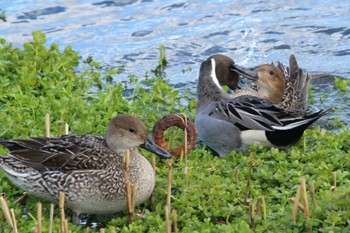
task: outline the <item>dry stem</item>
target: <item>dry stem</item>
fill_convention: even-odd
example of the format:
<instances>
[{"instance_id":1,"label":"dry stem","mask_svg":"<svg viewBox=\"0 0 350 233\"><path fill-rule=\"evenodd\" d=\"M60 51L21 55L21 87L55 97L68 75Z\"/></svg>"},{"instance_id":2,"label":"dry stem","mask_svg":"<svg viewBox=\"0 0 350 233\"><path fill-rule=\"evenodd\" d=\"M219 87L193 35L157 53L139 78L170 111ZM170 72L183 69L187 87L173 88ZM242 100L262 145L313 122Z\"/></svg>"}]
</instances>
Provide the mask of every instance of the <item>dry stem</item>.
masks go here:
<instances>
[{"instance_id":1,"label":"dry stem","mask_svg":"<svg viewBox=\"0 0 350 233\"><path fill-rule=\"evenodd\" d=\"M170 159L168 162L168 181L167 198L167 203L169 214L171 211L171 197L172 181L172 162Z\"/></svg>"},{"instance_id":2,"label":"dry stem","mask_svg":"<svg viewBox=\"0 0 350 233\"><path fill-rule=\"evenodd\" d=\"M11 211L11 216L13 223L14 227L13 231L15 232L13 233L18 233L17 225L16 220L15 213L13 208L11 208L10 213Z\"/></svg>"},{"instance_id":3,"label":"dry stem","mask_svg":"<svg viewBox=\"0 0 350 233\"><path fill-rule=\"evenodd\" d=\"M173 215L173 220L174 232L177 233L178 233L177 220L177 212L174 208L172 211Z\"/></svg>"},{"instance_id":4,"label":"dry stem","mask_svg":"<svg viewBox=\"0 0 350 233\"><path fill-rule=\"evenodd\" d=\"M155 175L156 171L156 161L154 156L152 156L151 161L152 167ZM155 198L155 194L154 190L153 190L150 197L150 203L152 207L154 206Z\"/></svg>"},{"instance_id":5,"label":"dry stem","mask_svg":"<svg viewBox=\"0 0 350 233\"><path fill-rule=\"evenodd\" d=\"M311 195L314 208L318 207L317 206L315 195L315 188L314 183L316 182L312 181L311 182L310 187L310 191Z\"/></svg>"},{"instance_id":6,"label":"dry stem","mask_svg":"<svg viewBox=\"0 0 350 233\"><path fill-rule=\"evenodd\" d=\"M58 121L58 136L62 136L62 134L63 128L62 130L63 126L63 122L62 121Z\"/></svg>"},{"instance_id":7,"label":"dry stem","mask_svg":"<svg viewBox=\"0 0 350 233\"><path fill-rule=\"evenodd\" d=\"M14 230L14 226L10 213L9 208L5 199L1 196L0 197L1 207L4 215L8 223L8 224L12 230Z\"/></svg>"},{"instance_id":8,"label":"dry stem","mask_svg":"<svg viewBox=\"0 0 350 233\"><path fill-rule=\"evenodd\" d=\"M54 213L54 204L51 203L50 208L50 215L49 224L49 228L48 232L51 233L52 233L53 229L53 225Z\"/></svg>"},{"instance_id":9,"label":"dry stem","mask_svg":"<svg viewBox=\"0 0 350 233\"><path fill-rule=\"evenodd\" d=\"M59 194L59 202L60 218L60 232L65 232L65 215L64 208L65 196L64 192L60 191Z\"/></svg>"},{"instance_id":10,"label":"dry stem","mask_svg":"<svg viewBox=\"0 0 350 233\"><path fill-rule=\"evenodd\" d=\"M127 201L127 205L129 216L129 224L131 224L133 222L134 216L133 212L132 193L130 178L130 167L129 169L130 161L130 150L127 150L125 156L125 175L126 189Z\"/></svg>"},{"instance_id":11,"label":"dry stem","mask_svg":"<svg viewBox=\"0 0 350 233\"><path fill-rule=\"evenodd\" d=\"M295 196L293 208L292 214L292 218L294 225L296 222L297 212L299 204L300 194L300 188L301 190L300 185L297 190L296 196Z\"/></svg>"},{"instance_id":12,"label":"dry stem","mask_svg":"<svg viewBox=\"0 0 350 233\"><path fill-rule=\"evenodd\" d=\"M69 133L69 126L66 122L65 124L65 135L68 135Z\"/></svg>"},{"instance_id":13,"label":"dry stem","mask_svg":"<svg viewBox=\"0 0 350 233\"><path fill-rule=\"evenodd\" d=\"M309 210L308 205L307 192L305 182L305 180L303 176L301 179L301 192L303 200L304 208L304 215L307 221L308 219L309 221Z\"/></svg>"},{"instance_id":14,"label":"dry stem","mask_svg":"<svg viewBox=\"0 0 350 233\"><path fill-rule=\"evenodd\" d=\"M165 206L165 210L166 226L166 233L171 233L171 222L169 217L170 213L168 206Z\"/></svg>"},{"instance_id":15,"label":"dry stem","mask_svg":"<svg viewBox=\"0 0 350 233\"><path fill-rule=\"evenodd\" d=\"M250 184L252 173L253 158L253 154L250 154L249 169L249 170L248 176L246 189L245 200L247 204L249 202L250 190Z\"/></svg>"},{"instance_id":16,"label":"dry stem","mask_svg":"<svg viewBox=\"0 0 350 233\"><path fill-rule=\"evenodd\" d=\"M40 201L37 206L37 232L40 233L42 232L42 204Z\"/></svg>"},{"instance_id":17,"label":"dry stem","mask_svg":"<svg viewBox=\"0 0 350 233\"><path fill-rule=\"evenodd\" d=\"M45 137L50 137L50 113L46 113L45 118Z\"/></svg>"},{"instance_id":18,"label":"dry stem","mask_svg":"<svg viewBox=\"0 0 350 233\"><path fill-rule=\"evenodd\" d=\"M251 203L249 203L249 208L250 224L250 228L253 229L254 229L256 225L255 224L255 212L254 205Z\"/></svg>"}]
</instances>

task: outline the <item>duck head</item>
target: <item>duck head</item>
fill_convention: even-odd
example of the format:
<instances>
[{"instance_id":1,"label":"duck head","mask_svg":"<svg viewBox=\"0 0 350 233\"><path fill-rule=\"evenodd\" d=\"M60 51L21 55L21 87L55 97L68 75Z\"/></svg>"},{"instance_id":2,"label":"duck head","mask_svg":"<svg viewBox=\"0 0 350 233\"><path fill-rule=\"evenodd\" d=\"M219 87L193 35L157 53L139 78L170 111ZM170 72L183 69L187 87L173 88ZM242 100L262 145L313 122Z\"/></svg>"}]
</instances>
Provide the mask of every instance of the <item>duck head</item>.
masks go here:
<instances>
[{"instance_id":1,"label":"duck head","mask_svg":"<svg viewBox=\"0 0 350 233\"><path fill-rule=\"evenodd\" d=\"M243 76L254 81L258 87L258 91L264 99L268 100L273 103L278 103L282 101L286 87L286 79L284 74L281 70L274 66L269 64L265 64L257 66L258 67L248 68L233 64L232 69Z\"/></svg>"},{"instance_id":2,"label":"duck head","mask_svg":"<svg viewBox=\"0 0 350 233\"><path fill-rule=\"evenodd\" d=\"M201 63L200 69L197 88L197 95L198 99L197 106L197 110L204 107L213 102L225 99L229 99L233 97L227 93L222 87L221 85L227 85L234 89L238 88L239 74L232 70L231 69L234 63L232 59L226 56L220 54L216 54L211 56L205 61Z\"/></svg>"},{"instance_id":3,"label":"duck head","mask_svg":"<svg viewBox=\"0 0 350 233\"><path fill-rule=\"evenodd\" d=\"M171 154L161 148L153 142L147 134L147 129L143 122L138 118L134 116L130 115L120 114L111 120L107 129L106 138L106 142L109 148L113 151L122 153L123 151L137 147L143 148L161 157L166 158L170 158Z\"/></svg>"},{"instance_id":4,"label":"duck head","mask_svg":"<svg viewBox=\"0 0 350 233\"><path fill-rule=\"evenodd\" d=\"M235 90L238 88L239 78L239 74L232 70L232 65L236 64L235 63L231 58L221 54L216 54L211 56L207 59L214 59L216 64L215 69L216 76L220 84L221 85L225 85L229 87L230 89Z\"/></svg>"}]
</instances>

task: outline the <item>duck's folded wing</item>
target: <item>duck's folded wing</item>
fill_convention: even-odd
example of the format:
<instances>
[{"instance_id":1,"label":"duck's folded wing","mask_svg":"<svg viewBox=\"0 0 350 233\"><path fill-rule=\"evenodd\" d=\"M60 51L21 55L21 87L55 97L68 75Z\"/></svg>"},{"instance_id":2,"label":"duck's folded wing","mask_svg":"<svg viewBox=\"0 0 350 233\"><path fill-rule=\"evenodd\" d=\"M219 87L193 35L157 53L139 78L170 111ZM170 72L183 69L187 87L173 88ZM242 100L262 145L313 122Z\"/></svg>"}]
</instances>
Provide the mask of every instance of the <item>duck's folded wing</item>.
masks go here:
<instances>
[{"instance_id":1,"label":"duck's folded wing","mask_svg":"<svg viewBox=\"0 0 350 233\"><path fill-rule=\"evenodd\" d=\"M224 100L216 103L216 105L210 115L212 117L229 122L233 124L237 127L242 130L251 130L249 129L259 130L274 131L273 126L278 126L282 125L280 118L284 117L289 114L278 107L274 105L268 101L252 96L242 96L229 100Z\"/></svg>"},{"instance_id":2,"label":"duck's folded wing","mask_svg":"<svg viewBox=\"0 0 350 233\"><path fill-rule=\"evenodd\" d=\"M113 154L108 148L104 146L104 139L101 137L87 135L87 136L66 135L68 136L64 136L55 138L39 138L19 139L11 141L0 139L0 144L7 148L10 152L10 155L39 171L55 170L66 171L78 169L98 169L115 156L111 155Z\"/></svg>"}]
</instances>

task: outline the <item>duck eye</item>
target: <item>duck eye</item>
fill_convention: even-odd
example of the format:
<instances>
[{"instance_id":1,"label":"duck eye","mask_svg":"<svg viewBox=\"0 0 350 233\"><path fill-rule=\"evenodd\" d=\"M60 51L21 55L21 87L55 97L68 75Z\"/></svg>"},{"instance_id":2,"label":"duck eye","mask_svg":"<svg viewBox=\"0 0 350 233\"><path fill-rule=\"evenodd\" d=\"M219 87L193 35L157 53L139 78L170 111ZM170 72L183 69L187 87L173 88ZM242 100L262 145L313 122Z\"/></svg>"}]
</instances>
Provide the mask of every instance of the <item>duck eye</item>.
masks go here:
<instances>
[{"instance_id":1,"label":"duck eye","mask_svg":"<svg viewBox=\"0 0 350 233\"><path fill-rule=\"evenodd\" d=\"M136 133L136 129L132 128L129 128L129 132L134 133Z\"/></svg>"},{"instance_id":2,"label":"duck eye","mask_svg":"<svg viewBox=\"0 0 350 233\"><path fill-rule=\"evenodd\" d=\"M270 75L274 75L274 71L271 70L269 71Z\"/></svg>"}]
</instances>

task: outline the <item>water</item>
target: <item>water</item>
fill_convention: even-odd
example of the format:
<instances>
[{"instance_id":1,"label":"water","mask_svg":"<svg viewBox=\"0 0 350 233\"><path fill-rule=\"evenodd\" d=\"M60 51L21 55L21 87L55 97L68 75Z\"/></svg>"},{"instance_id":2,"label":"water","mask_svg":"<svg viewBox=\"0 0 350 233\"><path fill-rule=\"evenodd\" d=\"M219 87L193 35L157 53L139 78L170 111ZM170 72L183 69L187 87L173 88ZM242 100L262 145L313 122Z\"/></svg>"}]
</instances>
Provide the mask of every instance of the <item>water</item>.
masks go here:
<instances>
[{"instance_id":1,"label":"water","mask_svg":"<svg viewBox=\"0 0 350 233\"><path fill-rule=\"evenodd\" d=\"M125 66L125 71L116 78L125 79L130 72L142 76L148 70L153 69L158 64L159 44L166 46L166 56L168 60L167 76L176 86L189 87L194 93L200 63L213 53L222 53L231 57L238 63L244 65L254 65L279 60L287 63L290 52L295 54L301 67L308 72L322 72L348 79L350 75L350 1L322 0L298 1L294 0L284 1L263 0L259 1L252 0L240 1L235 0L211 1L159 1L143 0L95 1L91 0L81 1L65 0L48 2L41 0L32 1L19 0L0 3L0 9L6 9L7 22L0 22L0 36L18 47L32 39L31 33L35 30L42 30L47 36L48 44L57 43L62 47L70 45L84 57L91 55L107 67ZM331 118L337 116L346 123L350 123L349 93L343 94L332 88L333 82L326 81L322 84L316 84L315 92L316 108L334 107L341 103L343 108L332 114ZM316 101L324 94L329 95L324 102ZM193 69L183 73L182 70L189 68Z\"/></svg>"}]
</instances>

